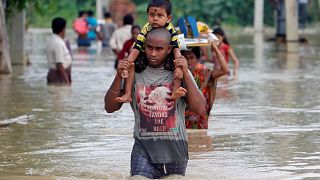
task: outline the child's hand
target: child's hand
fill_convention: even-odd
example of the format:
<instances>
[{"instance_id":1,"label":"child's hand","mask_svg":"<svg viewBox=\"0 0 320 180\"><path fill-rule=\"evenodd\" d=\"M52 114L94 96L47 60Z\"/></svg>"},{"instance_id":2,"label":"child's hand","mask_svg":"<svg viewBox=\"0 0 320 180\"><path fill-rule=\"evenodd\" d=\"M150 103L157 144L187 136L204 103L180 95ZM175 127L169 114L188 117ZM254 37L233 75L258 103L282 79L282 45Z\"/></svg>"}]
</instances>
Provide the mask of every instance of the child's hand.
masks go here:
<instances>
[{"instance_id":1,"label":"child's hand","mask_svg":"<svg viewBox=\"0 0 320 180\"><path fill-rule=\"evenodd\" d=\"M179 58L174 60L175 68L180 67L181 67L181 68L183 71L188 70L188 65L187 61L184 56L182 56Z\"/></svg>"},{"instance_id":2,"label":"child's hand","mask_svg":"<svg viewBox=\"0 0 320 180\"><path fill-rule=\"evenodd\" d=\"M181 69L180 68L176 68L174 71L174 78L178 79L182 79L183 77L183 73Z\"/></svg>"},{"instance_id":3,"label":"child's hand","mask_svg":"<svg viewBox=\"0 0 320 180\"><path fill-rule=\"evenodd\" d=\"M125 70L128 74L128 70L132 64L133 63L128 62L130 61L124 60L119 60L119 63L117 69L117 75L123 78L124 78L125 74L124 73L124 77L123 74ZM126 78L129 76L127 75L125 78Z\"/></svg>"},{"instance_id":4,"label":"child's hand","mask_svg":"<svg viewBox=\"0 0 320 180\"><path fill-rule=\"evenodd\" d=\"M183 95L184 97L187 92L187 90L185 88L181 87L180 87L174 92L173 93L171 97L172 99L176 100L181 97L182 97Z\"/></svg>"},{"instance_id":5,"label":"child's hand","mask_svg":"<svg viewBox=\"0 0 320 180\"><path fill-rule=\"evenodd\" d=\"M121 75L122 78L124 79L128 78L129 75L128 70L122 70Z\"/></svg>"}]
</instances>

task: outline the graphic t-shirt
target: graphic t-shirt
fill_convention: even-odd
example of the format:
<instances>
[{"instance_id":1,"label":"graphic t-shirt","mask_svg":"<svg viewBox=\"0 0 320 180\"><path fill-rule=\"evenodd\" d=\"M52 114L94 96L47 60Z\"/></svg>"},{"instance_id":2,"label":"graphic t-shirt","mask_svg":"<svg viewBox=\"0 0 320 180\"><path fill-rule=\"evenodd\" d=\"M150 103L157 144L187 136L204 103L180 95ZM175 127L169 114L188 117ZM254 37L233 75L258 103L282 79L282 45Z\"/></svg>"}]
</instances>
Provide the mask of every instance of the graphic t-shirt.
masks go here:
<instances>
[{"instance_id":1,"label":"graphic t-shirt","mask_svg":"<svg viewBox=\"0 0 320 180\"><path fill-rule=\"evenodd\" d=\"M135 81L133 91L133 99L132 106L135 116L135 121L134 136L136 143L140 145L134 147L132 154L139 153L150 157L153 163L165 163L186 161L188 158L187 139L184 121L184 112L186 104L184 98L179 98L177 103L170 98L172 94L173 84L173 72L163 68L165 67L157 68L153 68L147 67L144 71L135 74Z\"/></svg>"}]
</instances>

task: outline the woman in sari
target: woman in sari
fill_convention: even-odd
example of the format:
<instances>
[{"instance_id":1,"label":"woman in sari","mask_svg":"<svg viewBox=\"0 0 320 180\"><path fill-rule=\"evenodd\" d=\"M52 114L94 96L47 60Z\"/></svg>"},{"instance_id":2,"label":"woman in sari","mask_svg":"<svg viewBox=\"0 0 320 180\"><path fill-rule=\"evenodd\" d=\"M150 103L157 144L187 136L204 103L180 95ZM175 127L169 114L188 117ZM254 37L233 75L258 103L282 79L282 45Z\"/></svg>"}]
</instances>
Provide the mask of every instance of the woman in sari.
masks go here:
<instances>
[{"instance_id":1,"label":"woman in sari","mask_svg":"<svg viewBox=\"0 0 320 180\"><path fill-rule=\"evenodd\" d=\"M187 59L189 68L194 77L194 79L198 87L203 94L206 100L206 114L198 114L191 111L187 108L185 112L185 121L187 129L208 129L208 118L214 102L215 96L216 87L218 78L228 73L228 66L223 55L221 53L217 45L217 42L212 42L211 45L213 50L216 52L218 61L221 65L220 69L214 69L212 70L201 64L198 61L201 55L200 47L194 47L187 51L182 51L182 55Z\"/></svg>"}]
</instances>

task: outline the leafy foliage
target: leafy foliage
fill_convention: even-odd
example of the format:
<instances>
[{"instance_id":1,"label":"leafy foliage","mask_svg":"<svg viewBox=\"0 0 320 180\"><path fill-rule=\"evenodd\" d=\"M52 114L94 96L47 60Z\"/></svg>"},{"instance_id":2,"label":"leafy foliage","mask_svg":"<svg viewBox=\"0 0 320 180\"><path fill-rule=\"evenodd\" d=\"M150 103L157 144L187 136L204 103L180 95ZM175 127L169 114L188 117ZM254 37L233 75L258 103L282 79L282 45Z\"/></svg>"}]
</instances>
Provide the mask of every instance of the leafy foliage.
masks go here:
<instances>
[{"instance_id":1,"label":"leafy foliage","mask_svg":"<svg viewBox=\"0 0 320 180\"><path fill-rule=\"evenodd\" d=\"M173 22L182 16L186 16L191 15L197 18L197 20L203 21L212 26L218 23L228 24L232 25L251 26L253 25L254 13L254 0L182 0L171 0L173 7ZM275 18L274 17L274 8L270 2L266 0L264 2L264 23L267 25L274 25ZM134 0L132 1L138 5L137 11L140 23L143 18L146 23L146 14L147 0ZM313 13L310 11L309 15L319 13ZM316 15L312 16L316 18Z\"/></svg>"},{"instance_id":2,"label":"leafy foliage","mask_svg":"<svg viewBox=\"0 0 320 180\"><path fill-rule=\"evenodd\" d=\"M47 3L46 6L42 7L42 10L38 11L29 11L28 10L29 22L32 26L39 27L50 27L51 22L51 18L52 19L56 17L62 17L66 19L67 21L67 26L71 28L71 23L73 19L77 17L80 10L91 10L95 11L95 5L96 1L94 0L70 0L64 1L66 0L62 1L52 1ZM46 13L42 13L43 10Z\"/></svg>"},{"instance_id":3,"label":"leafy foliage","mask_svg":"<svg viewBox=\"0 0 320 180\"><path fill-rule=\"evenodd\" d=\"M7 0L6 7L6 14L8 19L15 10L27 9L27 13L28 23L33 26L40 27L50 27L51 19L58 17L63 17L67 19L68 25L70 28L71 22L74 18L78 16L78 11L83 10L95 10L95 6L96 0L69 0L65 1L65 0L61 1L43 0Z\"/></svg>"},{"instance_id":4,"label":"leafy foliage","mask_svg":"<svg viewBox=\"0 0 320 180\"><path fill-rule=\"evenodd\" d=\"M254 8L254 0L175 0L171 0L173 7L173 22L174 24L179 17L191 15L195 17L199 20L207 23L212 26L220 22L223 24L247 26L251 26L253 24ZM95 10L95 0L6 0L6 13L9 18L13 11L16 10L27 9L27 13L29 24L36 27L49 27L51 19L58 16L66 18L68 22L68 26L70 27L71 22L78 14L78 10L89 10L87 9ZM146 12L148 0L130 0L137 5L137 13L138 15L137 24L142 25L147 22ZM274 25L275 18L274 15L274 7L272 7L271 0L264 0L264 23L271 26ZM319 21L319 6L318 1L310 1L308 8L308 22L312 22Z\"/></svg>"},{"instance_id":5,"label":"leafy foliage","mask_svg":"<svg viewBox=\"0 0 320 180\"><path fill-rule=\"evenodd\" d=\"M42 11L46 8L43 6L45 6L52 3L52 1L48 0L7 0L6 3L6 14L9 19L14 12L15 11L20 11L28 7L29 7L33 6L39 13L44 12Z\"/></svg>"}]
</instances>

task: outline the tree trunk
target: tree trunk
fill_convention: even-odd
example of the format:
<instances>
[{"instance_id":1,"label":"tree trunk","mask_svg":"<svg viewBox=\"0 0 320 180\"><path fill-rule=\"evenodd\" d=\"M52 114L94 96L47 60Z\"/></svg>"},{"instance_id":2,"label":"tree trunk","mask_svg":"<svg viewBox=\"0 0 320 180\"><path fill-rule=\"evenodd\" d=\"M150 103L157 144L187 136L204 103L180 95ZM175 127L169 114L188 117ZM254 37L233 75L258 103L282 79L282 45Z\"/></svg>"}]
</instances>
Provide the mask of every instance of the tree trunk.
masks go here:
<instances>
[{"instance_id":1,"label":"tree trunk","mask_svg":"<svg viewBox=\"0 0 320 180\"><path fill-rule=\"evenodd\" d=\"M6 23L5 20L4 7L2 3L2 0L0 0L0 72L1 74L4 73L8 74L12 72L11 61L10 57L9 52L8 44Z\"/></svg>"}]
</instances>

